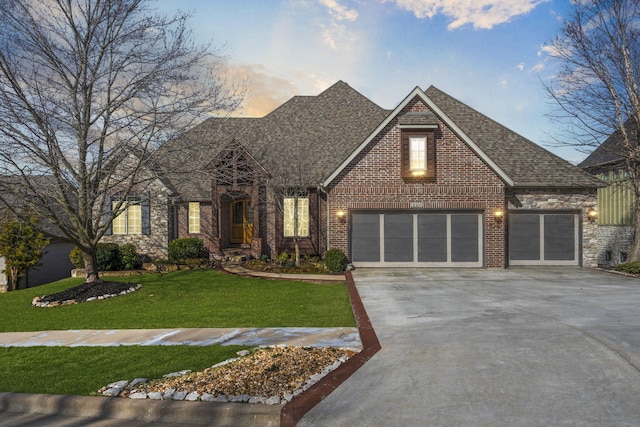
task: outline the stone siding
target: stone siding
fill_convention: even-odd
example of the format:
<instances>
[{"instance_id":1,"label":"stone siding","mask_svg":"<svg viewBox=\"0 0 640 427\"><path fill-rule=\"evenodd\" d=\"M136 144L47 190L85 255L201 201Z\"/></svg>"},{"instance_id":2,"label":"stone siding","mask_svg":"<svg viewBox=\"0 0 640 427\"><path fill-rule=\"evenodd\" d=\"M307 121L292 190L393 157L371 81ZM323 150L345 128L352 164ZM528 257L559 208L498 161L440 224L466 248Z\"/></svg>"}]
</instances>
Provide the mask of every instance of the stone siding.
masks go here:
<instances>
[{"instance_id":1,"label":"stone siding","mask_svg":"<svg viewBox=\"0 0 640 427\"><path fill-rule=\"evenodd\" d=\"M135 245L139 255L145 255L153 259L166 259L168 255L168 241L171 234L170 221L170 214L169 191L160 181L156 180L142 191L149 194L150 209L150 234L106 235L100 240L105 243L116 243L120 245L131 243Z\"/></svg>"},{"instance_id":2,"label":"stone siding","mask_svg":"<svg viewBox=\"0 0 640 427\"><path fill-rule=\"evenodd\" d=\"M629 253L635 235L633 226L598 226L596 234L597 236L597 262L599 266L606 267L612 267L622 262L621 253ZM611 259L607 259L607 251L610 251Z\"/></svg>"},{"instance_id":3,"label":"stone siding","mask_svg":"<svg viewBox=\"0 0 640 427\"><path fill-rule=\"evenodd\" d=\"M582 265L586 267L594 267L598 265L599 247L597 229L597 222L590 221L586 215L589 208L597 208L597 194L596 189L585 189L579 192L574 189L567 190L557 189L517 189L509 192L507 197L509 210L560 210L573 211L580 214L581 220Z\"/></svg>"}]
</instances>

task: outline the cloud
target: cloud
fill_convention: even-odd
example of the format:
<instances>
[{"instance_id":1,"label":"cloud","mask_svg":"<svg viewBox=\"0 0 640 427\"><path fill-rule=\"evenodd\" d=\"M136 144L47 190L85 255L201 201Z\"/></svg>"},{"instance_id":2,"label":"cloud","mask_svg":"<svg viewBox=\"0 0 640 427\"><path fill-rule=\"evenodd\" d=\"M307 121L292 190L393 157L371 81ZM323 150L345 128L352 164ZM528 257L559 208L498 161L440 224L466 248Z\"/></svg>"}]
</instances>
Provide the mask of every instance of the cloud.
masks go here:
<instances>
[{"instance_id":1,"label":"cloud","mask_svg":"<svg viewBox=\"0 0 640 427\"><path fill-rule=\"evenodd\" d=\"M524 69L524 63L519 63L521 64L518 64L515 68L519 71L523 71Z\"/></svg>"},{"instance_id":2,"label":"cloud","mask_svg":"<svg viewBox=\"0 0 640 427\"><path fill-rule=\"evenodd\" d=\"M354 9L349 9L335 0L319 0L320 3L329 9L329 11L332 17L340 21L345 20L353 22L358 18L358 11Z\"/></svg>"},{"instance_id":3,"label":"cloud","mask_svg":"<svg viewBox=\"0 0 640 427\"><path fill-rule=\"evenodd\" d=\"M269 113L295 95L300 94L300 90L295 83L289 80L272 75L265 67L258 65L242 64L244 65L234 65L228 64L226 68L226 75L228 80L235 82L245 82L246 92L243 97L243 101L240 110L234 112L233 116L261 117Z\"/></svg>"},{"instance_id":4,"label":"cloud","mask_svg":"<svg viewBox=\"0 0 640 427\"><path fill-rule=\"evenodd\" d=\"M539 5L550 0L382 0L394 2L401 8L411 12L418 18L431 18L439 14L447 15L451 21L447 27L450 31L468 25L472 25L474 29L490 29L497 25L507 22L516 16L526 14Z\"/></svg>"}]
</instances>

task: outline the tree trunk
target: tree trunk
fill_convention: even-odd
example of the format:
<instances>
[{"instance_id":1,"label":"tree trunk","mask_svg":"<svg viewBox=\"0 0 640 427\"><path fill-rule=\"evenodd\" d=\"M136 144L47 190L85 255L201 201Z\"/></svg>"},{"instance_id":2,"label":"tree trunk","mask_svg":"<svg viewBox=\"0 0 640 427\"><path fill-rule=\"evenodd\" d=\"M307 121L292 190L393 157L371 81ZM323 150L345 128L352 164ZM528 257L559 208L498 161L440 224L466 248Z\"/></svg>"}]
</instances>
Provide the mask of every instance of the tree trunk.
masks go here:
<instances>
[{"instance_id":1,"label":"tree trunk","mask_svg":"<svg viewBox=\"0 0 640 427\"><path fill-rule=\"evenodd\" d=\"M295 263L296 267L299 267L300 265L300 249L299 242L297 237L294 238L295 258Z\"/></svg>"},{"instance_id":2,"label":"tree trunk","mask_svg":"<svg viewBox=\"0 0 640 427\"><path fill-rule=\"evenodd\" d=\"M628 262L640 260L640 195L636 190L636 197L634 205L634 236L632 245L630 249L628 258Z\"/></svg>"},{"instance_id":3,"label":"tree trunk","mask_svg":"<svg viewBox=\"0 0 640 427\"><path fill-rule=\"evenodd\" d=\"M99 275L95 250L93 253L87 253L83 251L82 253L84 261L85 267L85 283L94 283L99 281Z\"/></svg>"},{"instance_id":4,"label":"tree trunk","mask_svg":"<svg viewBox=\"0 0 640 427\"><path fill-rule=\"evenodd\" d=\"M19 271L16 267L11 267L10 269L9 288L8 286L9 291L15 291L17 288L17 286L19 278Z\"/></svg>"}]
</instances>

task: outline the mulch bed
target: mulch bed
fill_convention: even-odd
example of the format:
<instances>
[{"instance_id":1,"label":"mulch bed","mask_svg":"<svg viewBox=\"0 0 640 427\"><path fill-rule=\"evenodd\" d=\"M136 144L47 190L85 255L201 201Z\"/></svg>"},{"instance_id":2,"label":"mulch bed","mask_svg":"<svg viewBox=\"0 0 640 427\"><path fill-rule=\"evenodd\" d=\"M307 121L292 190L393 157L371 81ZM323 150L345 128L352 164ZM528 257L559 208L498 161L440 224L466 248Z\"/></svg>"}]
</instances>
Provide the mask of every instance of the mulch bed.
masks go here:
<instances>
[{"instance_id":1,"label":"mulch bed","mask_svg":"<svg viewBox=\"0 0 640 427\"><path fill-rule=\"evenodd\" d=\"M74 304L117 296L132 292L141 288L142 285L123 282L100 281L90 283L84 283L80 285L57 293L34 298L32 305L43 307L52 307L62 305Z\"/></svg>"}]
</instances>

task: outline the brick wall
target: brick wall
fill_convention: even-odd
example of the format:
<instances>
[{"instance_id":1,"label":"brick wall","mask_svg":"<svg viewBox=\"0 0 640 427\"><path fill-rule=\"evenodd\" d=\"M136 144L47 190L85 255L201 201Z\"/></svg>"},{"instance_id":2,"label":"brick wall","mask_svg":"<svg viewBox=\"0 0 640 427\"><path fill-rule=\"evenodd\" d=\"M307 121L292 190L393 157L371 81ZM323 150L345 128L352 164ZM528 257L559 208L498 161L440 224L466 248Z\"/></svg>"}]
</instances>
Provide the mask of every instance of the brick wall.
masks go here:
<instances>
[{"instance_id":1,"label":"brick wall","mask_svg":"<svg viewBox=\"0 0 640 427\"><path fill-rule=\"evenodd\" d=\"M177 223L177 238L199 238L203 240L205 246L209 251L211 255L219 252L219 241L214 234L217 229L214 225L213 206L211 202L200 202L200 233L189 233L189 213L188 211L189 203L185 202L175 206L176 219Z\"/></svg>"},{"instance_id":2,"label":"brick wall","mask_svg":"<svg viewBox=\"0 0 640 427\"><path fill-rule=\"evenodd\" d=\"M485 263L487 267L500 268L505 267L505 221L497 221L492 214L497 209L505 209L505 188L503 183L487 165L459 138L441 122L436 133L436 178L425 180L402 180L401 175L401 133L395 118L357 157L334 181L328 190L330 194L330 233L328 237L331 247L340 248L348 255L349 224L339 220L336 214L338 210L367 209L417 209L421 210L436 209L467 209L480 210L485 213ZM402 111L428 111L428 107L417 98Z\"/></svg>"}]
</instances>

